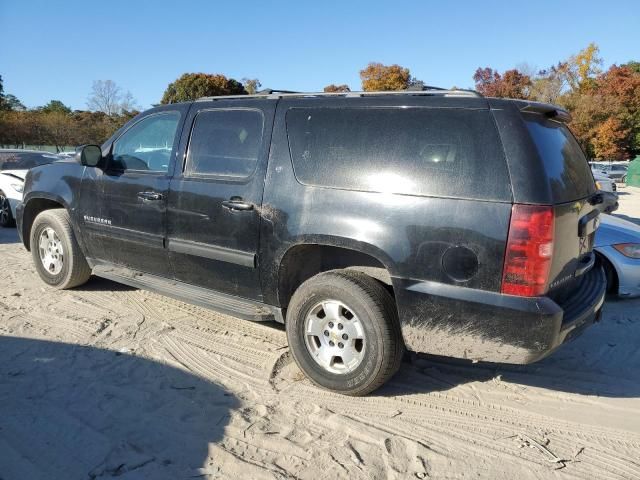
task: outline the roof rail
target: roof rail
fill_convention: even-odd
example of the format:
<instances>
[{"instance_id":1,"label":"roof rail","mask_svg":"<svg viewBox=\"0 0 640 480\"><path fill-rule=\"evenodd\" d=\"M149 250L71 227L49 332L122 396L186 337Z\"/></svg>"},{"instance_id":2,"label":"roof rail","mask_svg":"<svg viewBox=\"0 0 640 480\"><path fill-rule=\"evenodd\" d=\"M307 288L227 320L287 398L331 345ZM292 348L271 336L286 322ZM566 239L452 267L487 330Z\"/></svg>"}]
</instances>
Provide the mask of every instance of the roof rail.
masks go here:
<instances>
[{"instance_id":1,"label":"roof rail","mask_svg":"<svg viewBox=\"0 0 640 480\"><path fill-rule=\"evenodd\" d=\"M399 96L403 95L418 96L472 97L484 97L478 92L473 90L461 89L454 89L450 90L431 87L426 87L420 90L384 91L377 91L369 92L365 91L345 92L296 92L267 89L252 95L237 95L223 96L201 97L195 101L210 101L236 99L263 98L268 99L292 98L335 97L344 97L348 98L357 97L390 96Z\"/></svg>"},{"instance_id":2,"label":"roof rail","mask_svg":"<svg viewBox=\"0 0 640 480\"><path fill-rule=\"evenodd\" d=\"M302 92L286 90L274 89L264 89L255 93L258 95L271 95L276 93L291 94L298 94Z\"/></svg>"}]
</instances>

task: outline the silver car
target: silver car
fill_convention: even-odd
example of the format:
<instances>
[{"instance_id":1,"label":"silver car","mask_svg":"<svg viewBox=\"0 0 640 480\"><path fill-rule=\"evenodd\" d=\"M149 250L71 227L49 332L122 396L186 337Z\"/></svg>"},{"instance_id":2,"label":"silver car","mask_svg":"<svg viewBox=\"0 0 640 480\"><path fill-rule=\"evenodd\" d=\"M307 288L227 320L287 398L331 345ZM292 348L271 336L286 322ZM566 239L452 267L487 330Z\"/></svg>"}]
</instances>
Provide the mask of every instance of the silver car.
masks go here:
<instances>
[{"instance_id":1,"label":"silver car","mask_svg":"<svg viewBox=\"0 0 640 480\"><path fill-rule=\"evenodd\" d=\"M602 215L601 224L597 231L595 241L595 250L604 267L607 278L607 286L609 293L616 294L622 297L633 297L640 296L640 226L630 222L611 215Z\"/></svg>"},{"instance_id":2,"label":"silver car","mask_svg":"<svg viewBox=\"0 0 640 480\"><path fill-rule=\"evenodd\" d=\"M607 174L610 178L616 182L620 182L625 183L627 174L628 166L624 164L618 163L605 163L600 165L596 165L596 168Z\"/></svg>"}]
</instances>

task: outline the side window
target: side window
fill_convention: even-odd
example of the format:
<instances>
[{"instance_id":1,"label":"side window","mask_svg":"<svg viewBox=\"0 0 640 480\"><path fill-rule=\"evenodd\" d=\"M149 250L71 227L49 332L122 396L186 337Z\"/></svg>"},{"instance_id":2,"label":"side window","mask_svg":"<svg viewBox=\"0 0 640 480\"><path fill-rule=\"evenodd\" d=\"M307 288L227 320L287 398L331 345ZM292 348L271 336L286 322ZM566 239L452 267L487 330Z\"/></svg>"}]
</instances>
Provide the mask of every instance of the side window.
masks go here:
<instances>
[{"instance_id":1,"label":"side window","mask_svg":"<svg viewBox=\"0 0 640 480\"><path fill-rule=\"evenodd\" d=\"M152 115L140 121L130 128L114 142L110 167L117 170L136 170L141 171L164 172L168 171L172 151L180 116L179 112L169 112Z\"/></svg>"},{"instance_id":2,"label":"side window","mask_svg":"<svg viewBox=\"0 0 640 480\"><path fill-rule=\"evenodd\" d=\"M263 128L263 114L258 110L221 110L206 110L199 113L195 119L188 150L185 172L187 176L209 175L226 177L245 178L251 175L256 167L262 142Z\"/></svg>"},{"instance_id":3,"label":"side window","mask_svg":"<svg viewBox=\"0 0 640 480\"><path fill-rule=\"evenodd\" d=\"M292 108L287 112L286 120L289 143L296 178L303 184L363 191L495 200L505 201L511 198L510 182L500 140L490 112L486 110L477 110L434 108Z\"/></svg>"}]
</instances>

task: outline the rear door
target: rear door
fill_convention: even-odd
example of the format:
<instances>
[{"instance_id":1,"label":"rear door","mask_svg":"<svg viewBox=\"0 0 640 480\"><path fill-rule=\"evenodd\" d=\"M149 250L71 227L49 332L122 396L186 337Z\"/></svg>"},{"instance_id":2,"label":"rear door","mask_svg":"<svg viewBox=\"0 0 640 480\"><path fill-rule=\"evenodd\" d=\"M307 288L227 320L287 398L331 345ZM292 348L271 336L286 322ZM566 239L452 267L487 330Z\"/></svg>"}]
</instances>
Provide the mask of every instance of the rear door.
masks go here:
<instances>
[{"instance_id":1,"label":"rear door","mask_svg":"<svg viewBox=\"0 0 640 480\"><path fill-rule=\"evenodd\" d=\"M553 262L551 267L549 288L551 296L559 300L570 294L577 283L578 277L592 266L594 239L599 220L599 213L594 197L596 190L592 173L585 157L579 145L567 127L561 122L552 120L541 114L528 113L523 115L526 126L541 160L547 177L550 197L554 206L555 218L555 226Z\"/></svg>"},{"instance_id":2,"label":"rear door","mask_svg":"<svg viewBox=\"0 0 640 480\"><path fill-rule=\"evenodd\" d=\"M97 258L144 272L167 277L172 276L165 247L166 219L170 172L174 162L182 125L189 105L177 105L153 110L133 122L112 143L105 171L96 170L96 177L86 181L93 185L94 205L98 206L99 213L83 214L85 227L101 237L100 251L94 253Z\"/></svg>"},{"instance_id":3,"label":"rear door","mask_svg":"<svg viewBox=\"0 0 640 480\"><path fill-rule=\"evenodd\" d=\"M188 116L181 143L182 164L177 165L169 191L167 245L175 278L180 281L234 295L257 300L262 300L257 258L264 180L276 100L256 99L252 100L219 100L195 103Z\"/></svg>"}]
</instances>

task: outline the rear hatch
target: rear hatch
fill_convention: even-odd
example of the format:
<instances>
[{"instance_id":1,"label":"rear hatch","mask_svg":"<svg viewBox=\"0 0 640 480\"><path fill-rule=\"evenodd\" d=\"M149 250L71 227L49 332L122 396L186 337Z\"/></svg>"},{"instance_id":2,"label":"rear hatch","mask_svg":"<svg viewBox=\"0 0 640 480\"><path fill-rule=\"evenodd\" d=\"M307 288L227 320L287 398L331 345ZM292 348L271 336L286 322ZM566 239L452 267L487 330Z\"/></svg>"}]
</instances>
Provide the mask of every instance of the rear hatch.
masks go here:
<instances>
[{"instance_id":1,"label":"rear hatch","mask_svg":"<svg viewBox=\"0 0 640 480\"><path fill-rule=\"evenodd\" d=\"M562 304L580 286L581 276L593 266L594 257L593 253L594 239L599 220L598 195L590 167L579 145L565 124L547 114L535 113L521 113L541 161L549 183L550 196L554 213L554 232L553 253L549 275L549 297Z\"/></svg>"}]
</instances>

